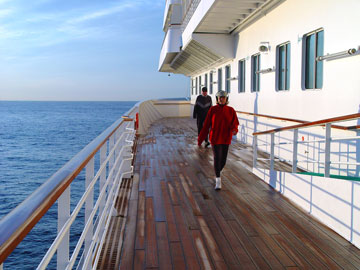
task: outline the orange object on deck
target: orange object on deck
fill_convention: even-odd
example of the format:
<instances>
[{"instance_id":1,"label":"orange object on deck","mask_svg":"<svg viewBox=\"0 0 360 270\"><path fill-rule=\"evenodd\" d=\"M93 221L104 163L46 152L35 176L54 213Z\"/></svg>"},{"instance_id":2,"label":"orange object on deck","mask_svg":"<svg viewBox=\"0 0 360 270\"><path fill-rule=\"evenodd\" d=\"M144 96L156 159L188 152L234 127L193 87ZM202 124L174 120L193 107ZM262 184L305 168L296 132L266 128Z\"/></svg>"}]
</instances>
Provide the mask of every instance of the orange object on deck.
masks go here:
<instances>
[{"instance_id":1,"label":"orange object on deck","mask_svg":"<svg viewBox=\"0 0 360 270\"><path fill-rule=\"evenodd\" d=\"M139 122L138 113L136 113L135 127L135 130L138 130L138 126Z\"/></svg>"}]
</instances>

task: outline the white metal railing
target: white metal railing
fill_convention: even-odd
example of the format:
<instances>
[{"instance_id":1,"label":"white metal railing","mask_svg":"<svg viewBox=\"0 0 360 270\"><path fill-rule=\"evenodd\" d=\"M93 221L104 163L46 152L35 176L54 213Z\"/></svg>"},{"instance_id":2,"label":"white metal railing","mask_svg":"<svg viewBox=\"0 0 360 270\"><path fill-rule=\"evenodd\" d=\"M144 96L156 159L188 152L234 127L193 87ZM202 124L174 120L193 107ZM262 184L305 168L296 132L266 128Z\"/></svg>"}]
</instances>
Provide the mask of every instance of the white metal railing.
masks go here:
<instances>
[{"instance_id":1,"label":"white metal railing","mask_svg":"<svg viewBox=\"0 0 360 270\"><path fill-rule=\"evenodd\" d=\"M183 5L183 16L182 27L182 31L184 31L193 15L195 12L201 0L186 0Z\"/></svg>"},{"instance_id":2,"label":"white metal railing","mask_svg":"<svg viewBox=\"0 0 360 270\"><path fill-rule=\"evenodd\" d=\"M64 224L59 223L59 232L53 243L37 269L45 269L55 252L60 250L59 247L62 243L62 251L58 254L62 254L58 260L58 269L72 269L82 246L85 242L85 248L84 253L86 256L82 269L91 269L89 262L95 256L95 266L102 248L95 249L95 247L102 243L107 231L111 214L119 188L123 176L133 172L128 168L131 166L129 161L133 159L130 151L133 144L134 129L126 128L126 131L121 134L107 157L94 177L94 158L91 159L86 167L86 190L82 197L73 211ZM70 259L63 254L69 254L69 240L67 237L72 224L85 203L85 226L73 253ZM107 165L113 157L117 159L112 165L108 176L101 190L95 205L93 207L93 197L94 187L102 174L106 169ZM70 191L65 193L59 198L58 209L58 215L68 215L70 207ZM99 222L93 222L100 205L106 197L106 203L98 217ZM95 223L98 223L95 232L93 232ZM125 162L129 163L126 167ZM117 155L114 152L119 151ZM128 157L124 158L126 154Z\"/></svg>"},{"instance_id":3,"label":"white metal railing","mask_svg":"<svg viewBox=\"0 0 360 270\"><path fill-rule=\"evenodd\" d=\"M326 177L330 177L331 170L338 170L339 174L334 174L334 177L339 176L341 171L345 172L343 176L359 177L360 161L360 138L357 125L354 131L348 130L342 132L344 136L337 137L332 135L332 123L355 120L360 118L360 113L350 115L338 117L312 122L281 128L273 129L266 131L253 133L253 167L257 167L257 160L266 160L270 161L270 170L274 170L274 164L275 160L280 160L288 162L292 165L292 172L296 173L299 168L303 169L306 168L298 163L307 163L318 164L316 173L320 173ZM323 135L317 135L318 139L303 140L299 140L299 129L319 127L320 126L325 126L325 131ZM319 145L322 143L323 147L317 146L318 152L317 156L312 158L307 156L302 155L303 159L299 159L299 145L308 146L315 143ZM277 146L279 148L288 145L293 147L287 149L287 153L292 153L292 159L285 158L280 155L275 156L275 150ZM265 147L270 146L270 158L258 158L258 151L260 146ZM275 136L281 132L292 132L292 140L290 136L284 137L278 136L278 143L275 142ZM347 155L341 158L341 143L347 145ZM340 144L338 153L333 153L332 146L336 141ZM270 141L264 139L259 145L258 136L270 136ZM348 169L335 168L334 165L346 165ZM349 136L349 132L356 132L356 136ZM350 170L356 173L349 174ZM348 167L353 165L352 169ZM350 143L354 141L358 143ZM346 159L345 161L340 159ZM338 161L335 160L337 157ZM309 171L313 173L314 171Z\"/></svg>"},{"instance_id":4,"label":"white metal railing","mask_svg":"<svg viewBox=\"0 0 360 270\"><path fill-rule=\"evenodd\" d=\"M25 201L0 221L0 269L2 270L4 261L21 240L31 229L27 224L32 223L32 220L40 220L42 216L57 200L58 204L58 215L57 219L58 229L57 235L46 254L36 269L46 269L55 253L57 254L57 269L72 269L77 263L77 269L92 269L98 262L101 250L110 222L111 215L115 210L114 206L123 177L130 177L132 173L132 162L133 156L132 149L135 133L133 120L138 109L137 105L128 112L128 116L124 117L116 122L91 143L49 179ZM85 190L74 209L70 212L71 183L82 170L85 167ZM71 255L70 253L70 229L82 210L84 210L84 228ZM22 218L24 211L28 211L32 209L30 213L26 214L26 218ZM98 186L98 195L93 191ZM99 165L95 166L95 160L99 160ZM18 239L21 233L22 238ZM38 200L40 194L42 198ZM37 204L34 204L35 199Z\"/></svg>"}]
</instances>

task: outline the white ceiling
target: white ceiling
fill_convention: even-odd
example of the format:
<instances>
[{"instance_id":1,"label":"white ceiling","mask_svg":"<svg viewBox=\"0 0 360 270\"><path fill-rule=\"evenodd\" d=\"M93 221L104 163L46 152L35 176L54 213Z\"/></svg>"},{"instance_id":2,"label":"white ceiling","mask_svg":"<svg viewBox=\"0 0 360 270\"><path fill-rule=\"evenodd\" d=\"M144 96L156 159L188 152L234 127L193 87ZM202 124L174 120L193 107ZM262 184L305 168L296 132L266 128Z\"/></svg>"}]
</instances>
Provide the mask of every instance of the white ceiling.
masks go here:
<instances>
[{"instance_id":1,"label":"white ceiling","mask_svg":"<svg viewBox=\"0 0 360 270\"><path fill-rule=\"evenodd\" d=\"M261 8L266 2L270 2L273 0L216 0L201 22L196 29L195 32L200 33L230 33L246 19L253 13Z\"/></svg>"}]
</instances>

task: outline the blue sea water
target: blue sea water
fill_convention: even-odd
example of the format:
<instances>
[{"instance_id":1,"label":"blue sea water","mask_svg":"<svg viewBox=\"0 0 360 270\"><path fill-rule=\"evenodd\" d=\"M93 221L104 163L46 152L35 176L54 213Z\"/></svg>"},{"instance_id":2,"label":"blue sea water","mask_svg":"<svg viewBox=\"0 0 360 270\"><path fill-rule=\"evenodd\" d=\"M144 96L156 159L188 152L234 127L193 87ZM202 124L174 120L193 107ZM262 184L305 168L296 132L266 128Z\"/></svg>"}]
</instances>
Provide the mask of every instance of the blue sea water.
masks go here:
<instances>
[{"instance_id":1,"label":"blue sea water","mask_svg":"<svg viewBox=\"0 0 360 270\"><path fill-rule=\"evenodd\" d=\"M83 148L132 107L137 102L30 102L0 101L0 219L6 215ZM34 228L25 239L5 261L4 269L35 269L48 247L45 243L51 242L56 231L56 225L54 221L56 216L56 206L54 206ZM79 177L77 186L71 189L72 206L74 198L78 197L83 188L83 178ZM71 234L78 235L82 232L75 229ZM53 261L48 269L56 268Z\"/></svg>"}]
</instances>

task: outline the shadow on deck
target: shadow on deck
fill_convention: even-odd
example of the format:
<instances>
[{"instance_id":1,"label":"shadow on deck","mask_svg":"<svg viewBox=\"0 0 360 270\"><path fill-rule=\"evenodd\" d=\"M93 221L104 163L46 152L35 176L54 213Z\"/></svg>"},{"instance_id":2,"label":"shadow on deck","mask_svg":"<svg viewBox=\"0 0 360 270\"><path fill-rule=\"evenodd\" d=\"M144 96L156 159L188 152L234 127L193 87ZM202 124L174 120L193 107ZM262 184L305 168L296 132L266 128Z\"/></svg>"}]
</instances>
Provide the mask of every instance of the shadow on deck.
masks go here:
<instances>
[{"instance_id":1,"label":"shadow on deck","mask_svg":"<svg viewBox=\"0 0 360 270\"><path fill-rule=\"evenodd\" d=\"M334 232L312 218L275 191L245 168L252 165L252 153L246 146L236 143L231 145L226 166L222 173L223 187L222 191L214 191L214 173L212 165L212 149L198 148L196 139L197 135L195 122L188 118L169 118L160 120L151 126L147 135L138 139L134 177L122 185L118 200L125 202L126 206L118 210L119 216L113 217L107 243L104 247L99 269L262 269L360 269L360 251ZM123 241L123 245L116 244Z\"/></svg>"}]
</instances>

